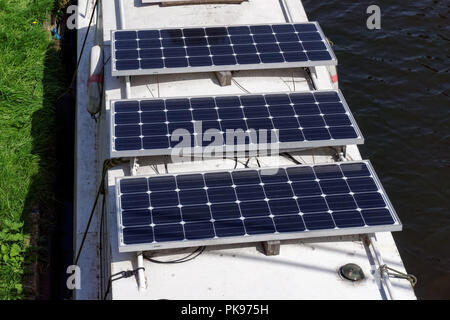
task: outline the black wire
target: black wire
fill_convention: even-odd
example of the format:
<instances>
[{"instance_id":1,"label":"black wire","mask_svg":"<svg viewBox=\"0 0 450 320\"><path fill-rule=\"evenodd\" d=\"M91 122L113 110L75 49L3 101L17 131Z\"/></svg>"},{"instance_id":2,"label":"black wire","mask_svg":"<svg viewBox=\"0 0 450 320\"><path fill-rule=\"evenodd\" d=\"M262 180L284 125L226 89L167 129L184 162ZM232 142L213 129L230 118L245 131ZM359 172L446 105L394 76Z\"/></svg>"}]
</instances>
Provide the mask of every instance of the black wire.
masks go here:
<instances>
[{"instance_id":1,"label":"black wire","mask_svg":"<svg viewBox=\"0 0 450 320\"><path fill-rule=\"evenodd\" d=\"M106 199L105 195L102 200L102 204L100 222L100 233L99 231L100 236L99 243L99 253L100 259L99 263L100 267L100 285L102 289L103 287L103 277L104 273L103 266L103 250L102 252L103 246L103 229L105 210L106 206L105 205Z\"/></svg>"},{"instance_id":2,"label":"black wire","mask_svg":"<svg viewBox=\"0 0 450 320\"><path fill-rule=\"evenodd\" d=\"M162 261L154 259L149 257L144 253L143 256L145 259L151 262L159 264L175 264L187 262L192 260L196 258L201 255L204 251L206 247L204 245L203 247L199 247L191 253L186 256L185 257L173 260L166 261Z\"/></svg>"},{"instance_id":3,"label":"black wire","mask_svg":"<svg viewBox=\"0 0 450 320\"><path fill-rule=\"evenodd\" d=\"M101 85L98 86L99 96L98 112L94 114L92 114L92 118L97 122L98 118L100 118L102 110L103 100L103 89L104 85L103 80L101 84ZM103 63L102 68L101 74L104 74L104 70L106 65L109 61L111 58L111 56Z\"/></svg>"},{"instance_id":4,"label":"black wire","mask_svg":"<svg viewBox=\"0 0 450 320\"><path fill-rule=\"evenodd\" d=\"M106 159L103 164L101 181L96 196L93 206L90 213L88 222L84 232L83 236L74 264L77 265L79 258L84 247L84 245L90 226L100 195L105 196L105 178L108 170L114 166L119 163L124 163L128 161L120 158L118 159Z\"/></svg>"},{"instance_id":5,"label":"black wire","mask_svg":"<svg viewBox=\"0 0 450 320\"><path fill-rule=\"evenodd\" d=\"M329 148L335 153L334 156L339 162L340 158L340 157L338 148L336 148L329 146L331 147L327 147ZM345 159L344 148L342 148L342 152Z\"/></svg>"},{"instance_id":6,"label":"black wire","mask_svg":"<svg viewBox=\"0 0 450 320\"><path fill-rule=\"evenodd\" d=\"M103 300L106 300L107 297L111 288L112 282L123 278L128 278L137 274L140 269L141 271L141 269L145 271L145 268L143 267L139 267L133 270L122 271L112 275L109 277L108 286L106 291L103 297ZM121 277L116 277L119 276ZM115 277L117 278L112 278Z\"/></svg>"},{"instance_id":7,"label":"black wire","mask_svg":"<svg viewBox=\"0 0 450 320\"><path fill-rule=\"evenodd\" d=\"M249 168L248 165L248 164L250 160L250 159L249 157L245 163L240 163L243 164L245 168ZM239 158L235 157L235 164L234 169L236 169L238 164L238 159Z\"/></svg>"},{"instance_id":8,"label":"black wire","mask_svg":"<svg viewBox=\"0 0 450 320\"><path fill-rule=\"evenodd\" d=\"M98 3L99 0L96 0L96 1L92 10L92 14L91 15L89 24L84 38L82 47L77 62L70 84L66 91L63 94L62 93L58 99L64 95L72 89L72 86L76 78L81 60L83 54L87 40L91 27Z\"/></svg>"},{"instance_id":9,"label":"black wire","mask_svg":"<svg viewBox=\"0 0 450 320\"><path fill-rule=\"evenodd\" d=\"M106 289L105 293L103 297L103 300L107 300L106 299L109 293L112 282L111 278L108 282L107 291Z\"/></svg>"},{"instance_id":10,"label":"black wire","mask_svg":"<svg viewBox=\"0 0 450 320\"><path fill-rule=\"evenodd\" d=\"M95 114L92 115L92 117L97 123L97 117L95 116L97 113L99 118L100 116L102 111L103 99L103 89L104 85L103 80L101 84L101 85L98 86L99 94L99 102L98 109L99 111ZM108 62L110 60L111 56L103 63L102 70L102 74L104 74L104 70L105 66Z\"/></svg>"},{"instance_id":11,"label":"black wire","mask_svg":"<svg viewBox=\"0 0 450 320\"><path fill-rule=\"evenodd\" d=\"M75 79L78 71L81 60L84 50L87 40L91 27L93 20L94 14L98 5L98 1L100 0L96 0L95 4L94 5L90 19L90 21L87 29L86 34L84 38L82 47L80 53L77 63L76 68L73 75L70 87L71 87L74 82Z\"/></svg>"},{"instance_id":12,"label":"black wire","mask_svg":"<svg viewBox=\"0 0 450 320\"><path fill-rule=\"evenodd\" d=\"M108 57L108 59L104 62L103 67L104 68L109 61L110 61L111 57L112 56Z\"/></svg>"},{"instance_id":13,"label":"black wire","mask_svg":"<svg viewBox=\"0 0 450 320\"><path fill-rule=\"evenodd\" d=\"M168 172L168 165L167 161L168 161L167 157L164 157L164 164L166 175Z\"/></svg>"},{"instance_id":14,"label":"black wire","mask_svg":"<svg viewBox=\"0 0 450 320\"><path fill-rule=\"evenodd\" d=\"M296 159L290 154L286 152L284 153L281 154L281 155L288 158L294 162L296 164L302 164L301 162Z\"/></svg>"},{"instance_id":15,"label":"black wire","mask_svg":"<svg viewBox=\"0 0 450 320\"><path fill-rule=\"evenodd\" d=\"M144 252L143 256L145 259L154 263L165 264L174 264L187 262L192 260L196 258L205 251L205 247L199 247L191 253L186 256L182 258L177 259L168 261L162 261L151 258L146 256Z\"/></svg>"},{"instance_id":16,"label":"black wire","mask_svg":"<svg viewBox=\"0 0 450 320\"><path fill-rule=\"evenodd\" d=\"M81 243L75 260L74 265L78 265L78 261L82 251L84 247L84 245L88 231L90 227L91 222L97 206L98 200L102 192L102 188L104 185L104 181L107 169L106 168L105 161L102 172L102 181L98 189L94 203L94 204L91 211L87 225L85 229Z\"/></svg>"},{"instance_id":17,"label":"black wire","mask_svg":"<svg viewBox=\"0 0 450 320\"><path fill-rule=\"evenodd\" d=\"M78 265L78 262L82 252L84 248L85 241L91 224L92 219L94 215L97 204L100 197L103 193L103 204L104 206L105 196L104 183L107 170L115 164L114 162L108 159L104 161L102 171L102 179L99 187L96 194L95 200L90 213L87 225L83 234L82 240L77 253L74 263L74 265ZM67 288L67 292L69 292L69 289ZM121 161L120 158L119 161Z\"/></svg>"}]
</instances>

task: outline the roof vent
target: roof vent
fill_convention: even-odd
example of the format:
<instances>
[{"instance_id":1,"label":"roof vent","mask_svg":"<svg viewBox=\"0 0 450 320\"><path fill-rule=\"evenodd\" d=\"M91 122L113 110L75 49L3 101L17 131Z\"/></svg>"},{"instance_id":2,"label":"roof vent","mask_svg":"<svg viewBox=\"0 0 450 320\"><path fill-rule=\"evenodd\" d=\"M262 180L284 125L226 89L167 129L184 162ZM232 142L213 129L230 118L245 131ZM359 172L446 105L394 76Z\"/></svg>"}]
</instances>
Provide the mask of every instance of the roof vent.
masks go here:
<instances>
[{"instance_id":1,"label":"roof vent","mask_svg":"<svg viewBox=\"0 0 450 320\"><path fill-rule=\"evenodd\" d=\"M365 276L361 267L353 263L349 263L344 265L339 268L339 274L344 278L351 281L355 282L363 280Z\"/></svg>"}]
</instances>

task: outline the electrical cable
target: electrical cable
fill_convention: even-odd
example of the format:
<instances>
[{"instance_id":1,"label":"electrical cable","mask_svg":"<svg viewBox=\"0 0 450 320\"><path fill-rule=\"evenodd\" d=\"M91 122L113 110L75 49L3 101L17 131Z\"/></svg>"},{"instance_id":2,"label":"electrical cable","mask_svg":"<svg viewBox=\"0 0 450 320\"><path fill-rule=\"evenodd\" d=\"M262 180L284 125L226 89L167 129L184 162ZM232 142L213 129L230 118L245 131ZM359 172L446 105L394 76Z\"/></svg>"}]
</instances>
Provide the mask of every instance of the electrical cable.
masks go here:
<instances>
[{"instance_id":1,"label":"electrical cable","mask_svg":"<svg viewBox=\"0 0 450 320\"><path fill-rule=\"evenodd\" d=\"M261 167L261 165L259 161L258 157L255 157L255 158L257 162L258 167Z\"/></svg>"},{"instance_id":2,"label":"electrical cable","mask_svg":"<svg viewBox=\"0 0 450 320\"><path fill-rule=\"evenodd\" d=\"M118 164L127 162L129 160L124 160L121 158L116 159L108 159L104 160L103 165L101 181L100 185L97 191L94 203L90 213L87 225L83 234L82 240L75 259L74 265L78 265L79 259L84 248L85 241L92 221L93 216L97 207L98 201L101 195L103 195L102 210L101 223L101 227L103 230L103 219L105 204L105 179L107 171ZM102 248L102 242L99 243L100 248ZM69 289L68 290L69 293Z\"/></svg>"},{"instance_id":3,"label":"electrical cable","mask_svg":"<svg viewBox=\"0 0 450 320\"><path fill-rule=\"evenodd\" d=\"M151 165L152 168L156 174L160 174L159 170L158 169L157 165Z\"/></svg>"},{"instance_id":4,"label":"electrical cable","mask_svg":"<svg viewBox=\"0 0 450 320\"><path fill-rule=\"evenodd\" d=\"M246 168L249 168L248 164L250 160L250 157L249 159L248 157L246 162L243 162L237 159L239 158L235 157L234 160L235 158L235 164L234 169L236 169L239 162L241 164Z\"/></svg>"},{"instance_id":5,"label":"electrical cable","mask_svg":"<svg viewBox=\"0 0 450 320\"><path fill-rule=\"evenodd\" d=\"M69 86L67 90L62 94L58 97L58 99L60 98L67 93L71 91L72 91L72 87L77 76L82 56L83 55L88 36L90 31L96 9L98 5L99 0L96 0L96 1L92 10L92 12L88 26L83 42L81 49L73 75Z\"/></svg>"},{"instance_id":6,"label":"electrical cable","mask_svg":"<svg viewBox=\"0 0 450 320\"><path fill-rule=\"evenodd\" d=\"M157 83L158 99L160 96L160 87L159 80L159 76L157 73L156 77Z\"/></svg>"},{"instance_id":7,"label":"electrical cable","mask_svg":"<svg viewBox=\"0 0 450 320\"><path fill-rule=\"evenodd\" d=\"M104 69L104 68L109 61L110 61L111 57L110 55L107 60L104 62L103 67L103 71Z\"/></svg>"},{"instance_id":8,"label":"electrical cable","mask_svg":"<svg viewBox=\"0 0 450 320\"><path fill-rule=\"evenodd\" d=\"M117 159L106 159L103 164L102 174L101 178L101 182L96 194L95 201L89 216L88 222L86 226L80 246L78 250L74 265L78 265L79 258L84 247L84 245L92 220L100 195L105 195L105 179L107 171L111 168L120 163L128 162L127 160Z\"/></svg>"},{"instance_id":9,"label":"electrical cable","mask_svg":"<svg viewBox=\"0 0 450 320\"><path fill-rule=\"evenodd\" d=\"M111 288L112 282L123 278L128 278L134 276L136 276L139 270L144 270L145 272L145 268L141 267L138 268L133 270L122 271L117 273L110 276L108 283L107 289L103 297L103 300L106 300L107 297Z\"/></svg>"},{"instance_id":10,"label":"electrical cable","mask_svg":"<svg viewBox=\"0 0 450 320\"><path fill-rule=\"evenodd\" d=\"M250 91L245 88L238 82L233 78L232 79L231 78L232 82L236 84L236 86L246 93L248 94L252 93Z\"/></svg>"},{"instance_id":11,"label":"electrical cable","mask_svg":"<svg viewBox=\"0 0 450 320\"><path fill-rule=\"evenodd\" d=\"M150 88L148 84L146 84L146 86L148 90L154 99L154 95Z\"/></svg>"},{"instance_id":12,"label":"electrical cable","mask_svg":"<svg viewBox=\"0 0 450 320\"><path fill-rule=\"evenodd\" d=\"M103 228L106 205L105 206L106 201L106 197L104 196L102 200L101 214L100 221L99 243L99 255L100 259L99 263L100 275L100 282L101 288L103 288L102 283L103 285L103 250Z\"/></svg>"},{"instance_id":13,"label":"electrical cable","mask_svg":"<svg viewBox=\"0 0 450 320\"><path fill-rule=\"evenodd\" d=\"M78 250L76 258L74 264L78 266L78 261L80 257L82 251L84 247L85 240L91 224L93 216L95 212L100 195L103 193L104 183L104 177L105 179L107 169L105 169L106 167L106 159L103 165L102 176L102 180L100 185L96 194L95 200L89 216L88 222L86 226L80 246Z\"/></svg>"},{"instance_id":14,"label":"electrical cable","mask_svg":"<svg viewBox=\"0 0 450 320\"><path fill-rule=\"evenodd\" d=\"M290 154L286 152L285 153L281 153L281 155L287 158L288 158L294 162L294 163L300 165L298 164L302 164L301 162L296 159Z\"/></svg>"},{"instance_id":15,"label":"electrical cable","mask_svg":"<svg viewBox=\"0 0 450 320\"><path fill-rule=\"evenodd\" d=\"M97 122L97 117L98 119L101 115L103 102L103 80L99 86L98 87L99 95L100 99L99 97L98 111L99 110L96 114L92 114L92 118ZM110 60L111 56L103 63L102 67L102 71L101 73L102 75L104 74L104 70L106 63ZM95 116L98 115L98 117Z\"/></svg>"},{"instance_id":16,"label":"electrical cable","mask_svg":"<svg viewBox=\"0 0 450 320\"><path fill-rule=\"evenodd\" d=\"M164 158L164 162L165 172L166 174L170 173L168 171L168 157L166 156Z\"/></svg>"},{"instance_id":17,"label":"electrical cable","mask_svg":"<svg viewBox=\"0 0 450 320\"><path fill-rule=\"evenodd\" d=\"M158 260L147 256L145 252L143 254L144 259L145 259L151 262L159 264L175 264L187 262L192 260L196 258L201 255L204 251L206 247L204 246L198 248L186 256L178 259L173 260L165 261Z\"/></svg>"},{"instance_id":18,"label":"electrical cable","mask_svg":"<svg viewBox=\"0 0 450 320\"><path fill-rule=\"evenodd\" d=\"M246 167L244 168L249 168L249 166L248 165L251 159L251 157L249 157L245 163L239 162L241 163ZM258 157L254 157L257 163L258 167L261 167L261 165L259 161Z\"/></svg>"},{"instance_id":19,"label":"electrical cable","mask_svg":"<svg viewBox=\"0 0 450 320\"><path fill-rule=\"evenodd\" d=\"M293 91L287 81L280 76L279 78L286 86L291 93Z\"/></svg>"},{"instance_id":20,"label":"electrical cable","mask_svg":"<svg viewBox=\"0 0 450 320\"><path fill-rule=\"evenodd\" d=\"M292 71L292 77L293 89L294 93L296 91L295 80L294 75L294 71Z\"/></svg>"}]
</instances>

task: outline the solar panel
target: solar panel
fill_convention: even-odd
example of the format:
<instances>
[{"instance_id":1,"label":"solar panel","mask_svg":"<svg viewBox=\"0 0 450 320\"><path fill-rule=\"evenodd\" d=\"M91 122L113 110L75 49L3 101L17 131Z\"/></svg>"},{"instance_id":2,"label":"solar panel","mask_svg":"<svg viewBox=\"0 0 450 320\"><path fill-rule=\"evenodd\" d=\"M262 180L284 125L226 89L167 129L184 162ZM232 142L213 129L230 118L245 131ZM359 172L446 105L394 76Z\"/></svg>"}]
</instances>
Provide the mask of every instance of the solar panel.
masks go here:
<instances>
[{"instance_id":1,"label":"solar panel","mask_svg":"<svg viewBox=\"0 0 450 320\"><path fill-rule=\"evenodd\" d=\"M111 103L111 157L132 156L166 155L173 154L174 148L187 147L194 154L200 153L208 146L215 146L216 151L222 150L222 152L244 145L249 149L254 146L265 146L263 139L267 136L269 145L276 144L282 151L312 147L361 144L364 140L341 92L337 90L327 91L281 93L249 95L235 95L203 97L131 100L118 100ZM241 129L242 139L235 139L228 133ZM260 130L267 130L264 136Z\"/></svg>"},{"instance_id":2,"label":"solar panel","mask_svg":"<svg viewBox=\"0 0 450 320\"><path fill-rule=\"evenodd\" d=\"M369 161L358 161L329 164L291 166L279 168L264 168L161 175L148 177L136 177L116 178L116 195L120 245L119 250L123 252L206 245L237 243L325 236L356 234L401 230L401 224Z\"/></svg>"},{"instance_id":3,"label":"solar panel","mask_svg":"<svg viewBox=\"0 0 450 320\"><path fill-rule=\"evenodd\" d=\"M318 23L314 22L293 24L289 23L275 24L181 28L177 29L160 29L112 31L112 76L118 76L151 74L196 72L274 68L306 67L324 65L337 65L337 60Z\"/></svg>"}]
</instances>

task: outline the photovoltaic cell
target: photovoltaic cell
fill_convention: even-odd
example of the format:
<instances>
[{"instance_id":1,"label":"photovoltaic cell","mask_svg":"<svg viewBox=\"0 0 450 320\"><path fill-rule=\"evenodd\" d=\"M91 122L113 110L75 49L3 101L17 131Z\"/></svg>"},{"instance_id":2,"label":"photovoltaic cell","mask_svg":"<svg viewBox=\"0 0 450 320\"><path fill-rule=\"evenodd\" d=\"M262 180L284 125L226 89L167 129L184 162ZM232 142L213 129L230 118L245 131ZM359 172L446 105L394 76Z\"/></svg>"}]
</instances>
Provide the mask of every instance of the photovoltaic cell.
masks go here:
<instances>
[{"instance_id":1,"label":"photovoltaic cell","mask_svg":"<svg viewBox=\"0 0 450 320\"><path fill-rule=\"evenodd\" d=\"M301 67L337 64L335 56L331 49L318 24L314 22L307 23L235 26L186 28L182 29L126 30L112 32L112 76L131 75L233 70L242 70L268 68L280 68Z\"/></svg>"},{"instance_id":2,"label":"photovoltaic cell","mask_svg":"<svg viewBox=\"0 0 450 320\"><path fill-rule=\"evenodd\" d=\"M314 147L363 143L363 138L340 91L316 91L301 93L275 93L271 94L165 99L139 100L121 100L112 102L111 156L165 155L172 153L174 148L192 147L195 153L201 153L204 147L213 146L221 148L243 146L248 150L250 144L261 145L265 142L261 140L266 137L268 143L277 143L280 149L295 149L307 147ZM240 130L244 137L240 140L226 135L228 130ZM261 130L265 130L266 136L262 135Z\"/></svg>"},{"instance_id":3,"label":"photovoltaic cell","mask_svg":"<svg viewBox=\"0 0 450 320\"><path fill-rule=\"evenodd\" d=\"M308 165L285 167L274 169L247 169L243 170L125 178L118 178L116 186L120 236L120 251L129 251L257 241L351 234L401 230L401 224L368 160L324 165Z\"/></svg>"}]
</instances>

